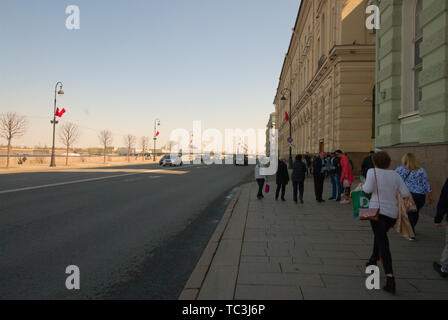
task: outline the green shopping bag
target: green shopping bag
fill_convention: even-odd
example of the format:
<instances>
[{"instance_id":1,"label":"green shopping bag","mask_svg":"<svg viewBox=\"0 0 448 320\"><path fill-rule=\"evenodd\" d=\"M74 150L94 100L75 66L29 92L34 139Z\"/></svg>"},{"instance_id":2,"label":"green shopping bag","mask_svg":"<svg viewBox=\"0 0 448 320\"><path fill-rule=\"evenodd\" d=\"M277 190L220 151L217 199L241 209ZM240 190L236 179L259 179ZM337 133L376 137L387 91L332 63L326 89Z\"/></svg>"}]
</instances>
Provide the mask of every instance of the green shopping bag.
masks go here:
<instances>
[{"instance_id":1,"label":"green shopping bag","mask_svg":"<svg viewBox=\"0 0 448 320\"><path fill-rule=\"evenodd\" d=\"M351 193L351 198L353 209L354 217L355 219L359 219L359 215L360 209L364 209L369 208L370 196L363 191L361 190L356 190Z\"/></svg>"}]
</instances>

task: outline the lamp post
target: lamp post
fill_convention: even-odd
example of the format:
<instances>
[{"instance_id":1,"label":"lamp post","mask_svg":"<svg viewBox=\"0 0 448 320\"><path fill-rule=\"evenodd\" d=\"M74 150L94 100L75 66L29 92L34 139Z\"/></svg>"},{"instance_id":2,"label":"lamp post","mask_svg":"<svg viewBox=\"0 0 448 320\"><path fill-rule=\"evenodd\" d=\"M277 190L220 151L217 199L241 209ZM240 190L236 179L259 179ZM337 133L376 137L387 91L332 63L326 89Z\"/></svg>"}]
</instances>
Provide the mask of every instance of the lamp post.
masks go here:
<instances>
[{"instance_id":1,"label":"lamp post","mask_svg":"<svg viewBox=\"0 0 448 320\"><path fill-rule=\"evenodd\" d=\"M157 133L157 127L160 126L160 121L159 119L155 119L154 124L154 144L153 157L155 162L156 160L156 149Z\"/></svg>"},{"instance_id":2,"label":"lamp post","mask_svg":"<svg viewBox=\"0 0 448 320\"><path fill-rule=\"evenodd\" d=\"M287 94L289 98L289 138L292 138L292 107L291 90L287 88L286 88L280 93L282 93L282 97L281 100L284 101L288 100L286 97ZM289 151L289 166L291 170L293 165L292 152L292 145L290 142Z\"/></svg>"},{"instance_id":3,"label":"lamp post","mask_svg":"<svg viewBox=\"0 0 448 320\"><path fill-rule=\"evenodd\" d=\"M53 125L53 134L52 149L50 167L56 167L55 158L55 132L56 124L58 124L58 120L57 122L56 117L57 94L62 95L64 94L62 82L57 82L56 86L55 87L54 109L53 115L53 119L51 122ZM57 89L59 85L59 92Z\"/></svg>"}]
</instances>

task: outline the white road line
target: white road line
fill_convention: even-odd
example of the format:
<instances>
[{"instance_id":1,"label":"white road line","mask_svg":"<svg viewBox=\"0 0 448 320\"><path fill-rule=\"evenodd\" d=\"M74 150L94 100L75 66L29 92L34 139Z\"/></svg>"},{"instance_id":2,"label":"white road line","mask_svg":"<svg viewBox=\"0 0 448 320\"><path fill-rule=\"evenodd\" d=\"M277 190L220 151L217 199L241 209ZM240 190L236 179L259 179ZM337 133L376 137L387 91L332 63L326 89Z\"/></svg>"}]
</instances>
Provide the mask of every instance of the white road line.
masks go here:
<instances>
[{"instance_id":1,"label":"white road line","mask_svg":"<svg viewBox=\"0 0 448 320\"><path fill-rule=\"evenodd\" d=\"M104 177L84 179L65 182L36 186L13 189L8 190L0 191L0 195L5 194L13 193L17 192L34 190L54 187L80 183L97 181L109 179L114 178L129 176L149 173L152 173L147 171L145 172L136 172L123 174ZM182 169L182 168L186 169L191 167L193 166L185 166L181 167L176 167L168 169L163 169L169 171L174 171L174 169Z\"/></svg>"},{"instance_id":2,"label":"white road line","mask_svg":"<svg viewBox=\"0 0 448 320\"><path fill-rule=\"evenodd\" d=\"M12 189L3 191L0 191L0 194L5 194L23 191L26 191L40 189L53 187L66 185L83 183L85 182L89 182L103 180L127 176L142 174L144 174L144 172L141 173L139 172L135 173L130 173L118 175L109 176L105 177L94 178L78 180L66 182L57 183L44 185L28 187L16 189Z\"/></svg>"}]
</instances>

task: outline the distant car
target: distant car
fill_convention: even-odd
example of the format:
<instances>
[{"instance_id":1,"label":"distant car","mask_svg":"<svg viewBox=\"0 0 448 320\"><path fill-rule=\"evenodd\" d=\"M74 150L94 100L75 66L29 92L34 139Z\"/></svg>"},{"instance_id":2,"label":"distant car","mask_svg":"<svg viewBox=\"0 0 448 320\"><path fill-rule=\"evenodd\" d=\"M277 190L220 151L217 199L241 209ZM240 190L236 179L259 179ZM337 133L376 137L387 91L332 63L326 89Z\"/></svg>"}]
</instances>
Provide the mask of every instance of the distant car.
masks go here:
<instances>
[{"instance_id":1,"label":"distant car","mask_svg":"<svg viewBox=\"0 0 448 320\"><path fill-rule=\"evenodd\" d=\"M177 159L177 161L176 161L169 155L167 155L163 157L162 158L159 162L159 165L166 166L181 166L183 165L183 161L181 159Z\"/></svg>"},{"instance_id":2,"label":"distant car","mask_svg":"<svg viewBox=\"0 0 448 320\"><path fill-rule=\"evenodd\" d=\"M170 157L167 155L166 155L162 157L159 162L159 165L163 165L164 161L168 158Z\"/></svg>"}]
</instances>

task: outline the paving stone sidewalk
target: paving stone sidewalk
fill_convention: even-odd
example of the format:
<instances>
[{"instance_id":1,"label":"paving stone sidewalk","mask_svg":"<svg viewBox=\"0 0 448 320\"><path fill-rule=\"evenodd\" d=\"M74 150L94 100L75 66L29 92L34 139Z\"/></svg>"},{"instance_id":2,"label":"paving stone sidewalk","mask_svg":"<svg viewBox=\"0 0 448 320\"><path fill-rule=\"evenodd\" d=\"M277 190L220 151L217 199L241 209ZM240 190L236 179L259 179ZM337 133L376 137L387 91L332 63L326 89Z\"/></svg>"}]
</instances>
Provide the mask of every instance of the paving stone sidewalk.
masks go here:
<instances>
[{"instance_id":1,"label":"paving stone sidewalk","mask_svg":"<svg viewBox=\"0 0 448 320\"><path fill-rule=\"evenodd\" d=\"M256 199L256 182L242 186L237 199L232 204L219 226L179 299L217 300L222 299L250 300L265 299L269 300L374 299L448 299L448 280L441 279L432 267L432 262L439 260L444 242L444 229L438 229L433 226L430 208L424 208L427 212L421 215L417 230L417 241L412 242L400 237L393 231L389 232L397 286L397 295L393 296L380 290L368 291L365 286L365 263L371 254L373 238L369 223L354 220L351 205L341 205L331 200L319 205L314 199L312 179L307 179L305 187L305 203L296 205L292 200L292 185L287 188L287 202L275 201L272 191L261 201ZM326 181L324 196L330 194L330 184ZM383 286L385 277L382 271L381 277Z\"/></svg>"}]
</instances>

